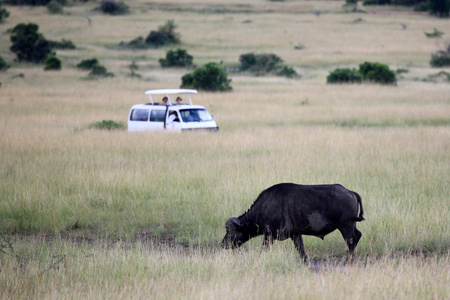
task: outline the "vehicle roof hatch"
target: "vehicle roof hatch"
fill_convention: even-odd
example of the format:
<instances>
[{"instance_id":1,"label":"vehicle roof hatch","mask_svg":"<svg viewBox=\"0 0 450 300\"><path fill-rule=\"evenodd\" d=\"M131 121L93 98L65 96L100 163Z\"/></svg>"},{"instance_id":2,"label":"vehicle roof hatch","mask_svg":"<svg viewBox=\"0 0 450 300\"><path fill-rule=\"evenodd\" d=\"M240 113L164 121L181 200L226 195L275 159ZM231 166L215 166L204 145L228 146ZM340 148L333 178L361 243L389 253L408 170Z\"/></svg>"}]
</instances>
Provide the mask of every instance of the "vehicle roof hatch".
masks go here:
<instances>
[{"instance_id":1,"label":"vehicle roof hatch","mask_svg":"<svg viewBox=\"0 0 450 300\"><path fill-rule=\"evenodd\" d=\"M156 90L148 90L144 93L148 95L149 95L152 104L154 104L152 97L152 95L166 95L169 100L169 104L171 105L172 104L172 100L170 95L181 94L187 94L189 99L189 104L193 105L192 104L192 101L190 95L191 94L197 94L198 92L197 90L189 89L158 89Z\"/></svg>"}]
</instances>

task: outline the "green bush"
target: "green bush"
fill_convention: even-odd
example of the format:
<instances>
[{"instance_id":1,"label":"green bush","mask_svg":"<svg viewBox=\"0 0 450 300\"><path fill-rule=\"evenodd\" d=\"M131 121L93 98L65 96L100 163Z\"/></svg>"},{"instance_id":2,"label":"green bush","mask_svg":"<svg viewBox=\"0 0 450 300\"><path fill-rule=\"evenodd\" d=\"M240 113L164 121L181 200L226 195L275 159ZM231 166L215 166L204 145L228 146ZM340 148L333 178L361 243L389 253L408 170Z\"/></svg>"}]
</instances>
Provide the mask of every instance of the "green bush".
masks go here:
<instances>
[{"instance_id":1,"label":"green bush","mask_svg":"<svg viewBox=\"0 0 450 300\"><path fill-rule=\"evenodd\" d=\"M359 71L363 77L364 80L376 83L391 85L396 85L396 77L395 72L389 69L387 65L379 63L365 62L359 66Z\"/></svg>"},{"instance_id":2,"label":"green bush","mask_svg":"<svg viewBox=\"0 0 450 300\"><path fill-rule=\"evenodd\" d=\"M0 71L5 71L10 67L1 55L0 57Z\"/></svg>"},{"instance_id":3,"label":"green bush","mask_svg":"<svg viewBox=\"0 0 450 300\"><path fill-rule=\"evenodd\" d=\"M48 11L52 14L62 14L63 12L63 6L55 0L51 0L46 6Z\"/></svg>"},{"instance_id":4,"label":"green bush","mask_svg":"<svg viewBox=\"0 0 450 300\"><path fill-rule=\"evenodd\" d=\"M253 73L256 75L264 75L269 73L273 73L279 76L283 76L289 78L298 78L299 76L295 70L291 67L285 66L282 64L283 60L278 56L274 54L261 54L247 53L241 55L239 59L241 71L248 71Z\"/></svg>"},{"instance_id":5,"label":"green bush","mask_svg":"<svg viewBox=\"0 0 450 300\"><path fill-rule=\"evenodd\" d=\"M179 48L176 50L169 50L166 54L166 58L164 59L159 59L159 64L160 62L161 67L165 68L166 67L188 67L192 65L193 57L194 56L189 55L187 51L184 49Z\"/></svg>"},{"instance_id":6,"label":"green bush","mask_svg":"<svg viewBox=\"0 0 450 300\"><path fill-rule=\"evenodd\" d=\"M99 65L99 63L98 59L94 58L90 59L83 60L78 64L75 66L78 68L84 70L91 70L95 65Z\"/></svg>"},{"instance_id":7,"label":"green bush","mask_svg":"<svg viewBox=\"0 0 450 300\"><path fill-rule=\"evenodd\" d=\"M346 68L337 68L327 76L327 83L360 83L364 81L383 84L389 84L396 85L396 76L394 71L390 70L388 66L380 63L365 62L359 66L359 70Z\"/></svg>"},{"instance_id":8,"label":"green bush","mask_svg":"<svg viewBox=\"0 0 450 300\"><path fill-rule=\"evenodd\" d=\"M106 77L114 77L114 74L107 71L106 67L102 66L99 62L97 58L94 58L90 59L83 60L75 66L78 68L84 70L91 70L91 71L88 76L89 78Z\"/></svg>"},{"instance_id":9,"label":"green bush","mask_svg":"<svg viewBox=\"0 0 450 300\"><path fill-rule=\"evenodd\" d=\"M129 12L129 7L123 2L118 2L114 0L102 0L101 2L100 9L103 13L111 15L119 15L128 14Z\"/></svg>"},{"instance_id":10,"label":"green bush","mask_svg":"<svg viewBox=\"0 0 450 300\"><path fill-rule=\"evenodd\" d=\"M50 56L45 60L44 65L45 65L44 70L61 70L62 64L61 65L61 60L55 56Z\"/></svg>"},{"instance_id":11,"label":"green bush","mask_svg":"<svg viewBox=\"0 0 450 300\"><path fill-rule=\"evenodd\" d=\"M51 52L51 48L50 44L41 33L38 32L39 26L35 24L31 23L27 24L21 23L14 27L11 33L10 39L12 43L10 50L16 54L19 61L26 61L36 63L42 63Z\"/></svg>"},{"instance_id":12,"label":"green bush","mask_svg":"<svg viewBox=\"0 0 450 300\"><path fill-rule=\"evenodd\" d=\"M336 83L361 83L363 79L363 77L359 71L355 69L343 68L337 68L327 76L327 83L333 84Z\"/></svg>"},{"instance_id":13,"label":"green bush","mask_svg":"<svg viewBox=\"0 0 450 300\"><path fill-rule=\"evenodd\" d=\"M227 74L219 64L212 62L198 68L192 73L185 74L182 78L182 83L181 88L190 88L208 91L230 91L233 89L230 85L231 79L227 79Z\"/></svg>"},{"instance_id":14,"label":"green bush","mask_svg":"<svg viewBox=\"0 0 450 300\"><path fill-rule=\"evenodd\" d=\"M241 67L240 67L242 71L249 71L258 74L265 74L282 68L282 64L283 60L275 54L260 54L249 53L245 54L242 54L239 59L240 63L241 63Z\"/></svg>"},{"instance_id":15,"label":"green bush","mask_svg":"<svg viewBox=\"0 0 450 300\"><path fill-rule=\"evenodd\" d=\"M120 130L125 129L125 125L121 122L117 122L112 120L103 120L103 121L90 124L88 128L92 129L111 130Z\"/></svg>"}]
</instances>

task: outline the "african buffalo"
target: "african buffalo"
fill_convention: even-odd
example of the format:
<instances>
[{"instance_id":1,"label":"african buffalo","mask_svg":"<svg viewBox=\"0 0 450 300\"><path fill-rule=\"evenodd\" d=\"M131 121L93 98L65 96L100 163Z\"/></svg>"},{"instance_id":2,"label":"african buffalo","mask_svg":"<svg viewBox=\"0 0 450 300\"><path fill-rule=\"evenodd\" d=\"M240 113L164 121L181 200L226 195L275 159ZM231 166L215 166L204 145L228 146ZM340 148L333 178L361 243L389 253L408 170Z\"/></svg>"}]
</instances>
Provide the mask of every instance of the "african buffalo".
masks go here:
<instances>
[{"instance_id":1,"label":"african buffalo","mask_svg":"<svg viewBox=\"0 0 450 300\"><path fill-rule=\"evenodd\" d=\"M348 247L348 258L350 259L362 235L356 227L356 223L364 220L361 198L357 193L349 190L338 184L328 185L299 185L291 183L281 183L268 188L261 193L247 212L238 217L231 217L225 224L227 232L222 242L222 247L227 249L239 247L251 238L264 234L263 248L268 248L273 243L273 239L282 240L291 238L304 261L308 261L305 253L302 235L311 235L321 238L337 229L340 231Z\"/></svg>"}]
</instances>

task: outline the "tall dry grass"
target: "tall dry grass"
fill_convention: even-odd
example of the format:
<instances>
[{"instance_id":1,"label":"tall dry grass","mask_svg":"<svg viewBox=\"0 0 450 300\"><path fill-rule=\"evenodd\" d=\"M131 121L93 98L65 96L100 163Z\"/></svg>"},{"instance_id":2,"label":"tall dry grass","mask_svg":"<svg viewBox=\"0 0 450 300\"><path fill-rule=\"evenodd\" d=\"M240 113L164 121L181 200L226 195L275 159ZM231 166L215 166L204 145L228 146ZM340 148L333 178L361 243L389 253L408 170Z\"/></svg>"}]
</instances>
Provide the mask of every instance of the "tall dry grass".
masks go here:
<instances>
[{"instance_id":1,"label":"tall dry grass","mask_svg":"<svg viewBox=\"0 0 450 300\"><path fill-rule=\"evenodd\" d=\"M449 275L448 270L442 266L449 266L448 257L432 256L387 256L379 258L366 258L348 266L332 258L328 261L316 261L307 265L300 262L292 249L285 247L275 247L269 252L262 253L258 250L239 251L238 253L229 253L222 250L155 248L146 244L117 243L110 245L73 244L56 240L50 243L35 241L25 244L18 243L17 247L30 255L29 263L18 266L13 260L2 260L2 271L0 275L0 295L4 298L22 299L27 298L67 299L80 298L90 299L101 298L125 298L146 299L150 298L191 299L215 299L225 297L235 299L381 299L389 298L402 299L445 299L450 291L448 285Z\"/></svg>"}]
</instances>

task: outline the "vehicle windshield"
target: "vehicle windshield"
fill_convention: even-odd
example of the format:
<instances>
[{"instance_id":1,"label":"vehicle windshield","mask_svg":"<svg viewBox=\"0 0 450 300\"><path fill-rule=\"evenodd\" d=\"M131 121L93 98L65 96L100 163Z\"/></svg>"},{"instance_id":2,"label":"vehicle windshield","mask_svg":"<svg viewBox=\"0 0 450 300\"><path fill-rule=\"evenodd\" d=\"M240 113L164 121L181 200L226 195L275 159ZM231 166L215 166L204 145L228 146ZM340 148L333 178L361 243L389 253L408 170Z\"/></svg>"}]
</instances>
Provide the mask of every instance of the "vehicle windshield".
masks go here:
<instances>
[{"instance_id":1,"label":"vehicle windshield","mask_svg":"<svg viewBox=\"0 0 450 300\"><path fill-rule=\"evenodd\" d=\"M211 114L205 109L182 109L184 110L180 110L181 116L183 120L183 122L202 122L213 121L213 118Z\"/></svg>"}]
</instances>

